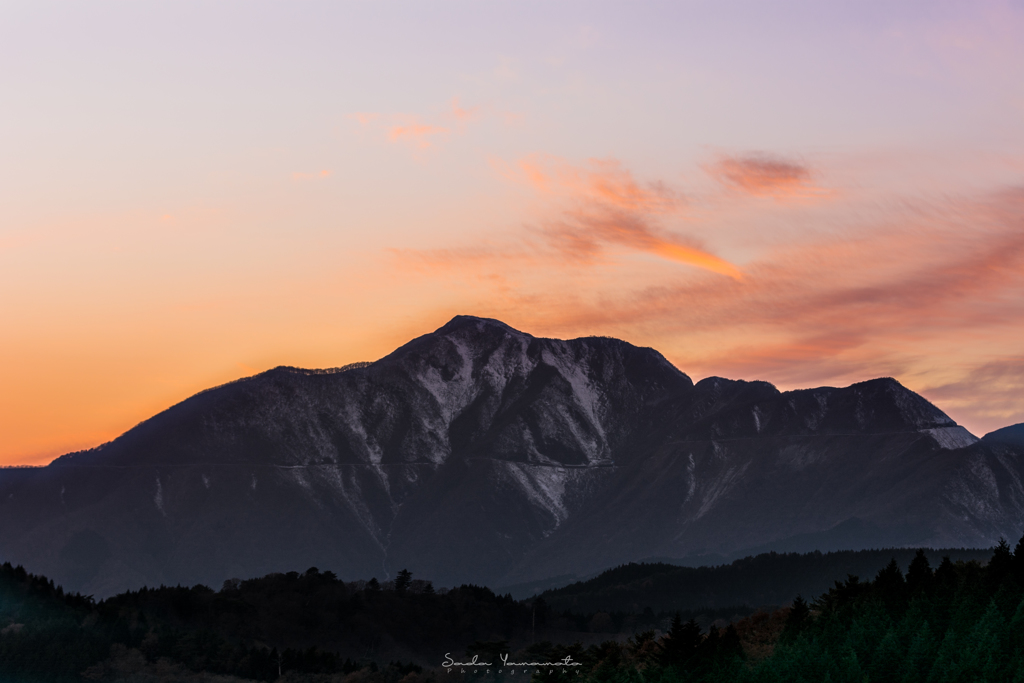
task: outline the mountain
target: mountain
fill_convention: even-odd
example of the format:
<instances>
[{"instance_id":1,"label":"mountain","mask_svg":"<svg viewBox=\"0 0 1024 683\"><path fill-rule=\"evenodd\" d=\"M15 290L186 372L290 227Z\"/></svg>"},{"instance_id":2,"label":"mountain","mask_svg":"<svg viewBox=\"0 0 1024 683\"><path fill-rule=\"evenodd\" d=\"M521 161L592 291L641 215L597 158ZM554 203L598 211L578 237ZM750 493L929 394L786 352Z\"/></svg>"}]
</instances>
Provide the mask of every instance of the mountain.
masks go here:
<instances>
[{"instance_id":1,"label":"mountain","mask_svg":"<svg viewBox=\"0 0 1024 683\"><path fill-rule=\"evenodd\" d=\"M1000 444L1019 447L1024 447L1024 424L1016 424L989 433L982 437L982 441L991 444Z\"/></svg>"},{"instance_id":2,"label":"mountain","mask_svg":"<svg viewBox=\"0 0 1024 683\"><path fill-rule=\"evenodd\" d=\"M497 321L461 316L373 363L328 371L279 368L197 394L96 449L62 456L46 467L0 470L0 559L23 564L74 589L105 596L142 585L207 583L316 566L347 578L387 577L404 567L444 585L470 582L501 586L563 575L583 576L630 561L656 556L695 562L776 546L790 551L891 546L992 546L999 537L1018 538L1024 515L1024 447L976 439L930 403L888 378L843 387L781 392L768 383L709 378L695 384L657 352L609 338L539 339Z\"/></svg>"}]
</instances>

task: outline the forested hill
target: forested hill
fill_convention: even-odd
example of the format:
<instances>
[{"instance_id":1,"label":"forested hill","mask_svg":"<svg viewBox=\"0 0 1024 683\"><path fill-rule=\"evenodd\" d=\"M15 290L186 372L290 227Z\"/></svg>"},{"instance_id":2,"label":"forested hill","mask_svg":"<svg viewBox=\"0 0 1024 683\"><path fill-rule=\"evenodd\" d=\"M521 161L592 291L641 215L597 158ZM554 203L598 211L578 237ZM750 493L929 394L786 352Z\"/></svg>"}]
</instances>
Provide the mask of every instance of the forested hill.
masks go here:
<instances>
[{"instance_id":1,"label":"forested hill","mask_svg":"<svg viewBox=\"0 0 1024 683\"><path fill-rule=\"evenodd\" d=\"M643 680L652 683L739 681L883 681L1024 680L1024 549L1023 539L1013 553L1005 543L983 555L985 562L942 559L934 572L925 551L917 551L904 573L895 558L873 576L836 581L808 607L801 599L778 610L710 609L673 616L663 611L627 614L604 602L601 611L568 610L548 604L546 597L522 602L474 585L439 591L403 571L394 582L345 581L317 568L243 581L229 579L218 591L201 585L130 591L102 601L65 592L46 579L9 564L0 566L0 682L30 683L101 681L224 683L260 681L327 683L430 683L441 680L499 683L501 675L452 676L440 665L447 654L496 658L505 653L517 661L561 661L568 655L580 666L570 679L582 683ZM766 555L702 572L726 581L749 581L760 570L771 576L842 564L842 553L801 555ZM629 581L650 591L679 568L663 565L628 565L604 574L594 585ZM533 669L521 677L539 683L568 683L568 679Z\"/></svg>"},{"instance_id":2,"label":"forested hill","mask_svg":"<svg viewBox=\"0 0 1024 683\"><path fill-rule=\"evenodd\" d=\"M763 607L787 605L797 595L812 596L827 592L836 580L843 581L850 575L866 578L874 576L893 559L905 570L915 555L914 549L896 548L879 550L796 553L767 553L737 560L725 566L691 568L662 563L631 563L606 571L594 578L542 593L541 597L554 611L640 613L649 608L655 611L689 611L705 608L723 608L732 606ZM991 549L961 549L925 550L926 556L935 566L947 555L953 562L975 560L983 564L992 556Z\"/></svg>"}]
</instances>

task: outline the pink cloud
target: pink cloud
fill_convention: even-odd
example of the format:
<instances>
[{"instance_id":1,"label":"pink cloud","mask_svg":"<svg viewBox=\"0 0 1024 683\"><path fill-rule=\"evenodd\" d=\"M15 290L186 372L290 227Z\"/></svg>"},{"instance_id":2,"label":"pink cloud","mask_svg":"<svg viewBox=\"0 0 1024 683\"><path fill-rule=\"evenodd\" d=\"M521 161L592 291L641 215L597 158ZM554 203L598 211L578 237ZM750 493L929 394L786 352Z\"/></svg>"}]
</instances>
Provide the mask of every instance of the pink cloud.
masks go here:
<instances>
[{"instance_id":1,"label":"pink cloud","mask_svg":"<svg viewBox=\"0 0 1024 683\"><path fill-rule=\"evenodd\" d=\"M574 166L561 159L545 155L532 155L511 166L499 163L495 164L501 174L512 181L526 184L563 205L556 217L542 219L535 230L566 259L577 262L591 262L601 257L610 248L625 248L649 253L670 261L693 266L740 280L743 276L739 268L705 249L697 240L669 233L658 224L659 218L680 214L687 204L682 195L662 182L641 184L618 161L610 159L592 159L582 166Z\"/></svg>"},{"instance_id":2,"label":"pink cloud","mask_svg":"<svg viewBox=\"0 0 1024 683\"><path fill-rule=\"evenodd\" d=\"M362 112L348 115L364 127L375 128L378 123L382 125L386 131L386 140L396 143L410 143L419 150L425 150L435 146L442 139L450 137L453 132L452 128L437 122L432 122L414 114L399 114L383 115L373 112ZM460 132L466 124L479 119L480 107L461 107L459 98L455 97L451 101L447 110L434 117L437 121L446 121L450 123L453 118L457 125L455 132Z\"/></svg>"},{"instance_id":3,"label":"pink cloud","mask_svg":"<svg viewBox=\"0 0 1024 683\"><path fill-rule=\"evenodd\" d=\"M453 115L459 123L464 123L472 121L478 117L480 109L479 107L462 108L459 103L459 97L454 97L451 102L451 110Z\"/></svg>"},{"instance_id":4,"label":"pink cloud","mask_svg":"<svg viewBox=\"0 0 1024 683\"><path fill-rule=\"evenodd\" d=\"M449 130L444 127L420 123L416 119L404 125L397 125L390 127L388 137L392 142L407 141L411 142L421 149L425 149L432 146L431 138L448 134Z\"/></svg>"},{"instance_id":5,"label":"pink cloud","mask_svg":"<svg viewBox=\"0 0 1024 683\"><path fill-rule=\"evenodd\" d=\"M380 114L371 112L357 112L349 116L357 121L362 125L365 126L380 118Z\"/></svg>"},{"instance_id":6,"label":"pink cloud","mask_svg":"<svg viewBox=\"0 0 1024 683\"><path fill-rule=\"evenodd\" d=\"M752 154L738 157L724 156L714 163L705 166L705 171L729 189L756 197L769 197L779 201L802 200L824 197L832 193L815 185L810 169L805 165L776 156L761 154Z\"/></svg>"},{"instance_id":7,"label":"pink cloud","mask_svg":"<svg viewBox=\"0 0 1024 683\"><path fill-rule=\"evenodd\" d=\"M1018 354L970 366L962 372L960 378L954 381L932 386L926 386L920 390L924 396L940 405L946 406L958 419L969 422L979 436L1001 427L1024 422L1024 356Z\"/></svg>"}]
</instances>

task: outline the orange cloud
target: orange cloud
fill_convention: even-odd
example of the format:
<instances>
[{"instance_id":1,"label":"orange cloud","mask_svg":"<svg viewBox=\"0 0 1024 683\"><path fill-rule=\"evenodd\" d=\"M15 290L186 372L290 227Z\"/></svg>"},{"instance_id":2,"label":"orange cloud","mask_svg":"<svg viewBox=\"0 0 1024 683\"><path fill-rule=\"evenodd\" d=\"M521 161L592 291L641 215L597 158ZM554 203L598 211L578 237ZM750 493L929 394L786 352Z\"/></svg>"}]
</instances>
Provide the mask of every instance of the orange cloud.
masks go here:
<instances>
[{"instance_id":1,"label":"orange cloud","mask_svg":"<svg viewBox=\"0 0 1024 683\"><path fill-rule=\"evenodd\" d=\"M682 196L662 183L653 183L642 187L627 169L622 168L621 163L613 159L589 159L586 167L574 167L563 160L545 155L534 154L518 162L518 167L525 179L539 191L547 193L557 193L576 200L595 201L620 209L659 214L670 213L681 209L684 203ZM515 174L506 174L510 179L515 179Z\"/></svg>"},{"instance_id":2,"label":"orange cloud","mask_svg":"<svg viewBox=\"0 0 1024 683\"><path fill-rule=\"evenodd\" d=\"M578 262L593 262L610 246L624 247L653 254L664 259L693 266L740 280L743 274L738 267L702 248L695 240L669 234L657 224L658 219L680 213L685 206L682 195L663 183L640 184L617 160L592 159L583 167L572 166L563 160L545 155L532 155L511 167L498 161L495 165L503 176L511 180L528 184L536 190L566 204L559 218L543 220L539 230L546 240L568 260Z\"/></svg>"},{"instance_id":3,"label":"orange cloud","mask_svg":"<svg viewBox=\"0 0 1024 683\"><path fill-rule=\"evenodd\" d=\"M704 167L707 172L728 188L757 197L769 197L778 200L797 200L826 196L829 192L814 185L810 170L802 164L769 155L758 154L739 157L724 156L716 162Z\"/></svg>"},{"instance_id":4,"label":"orange cloud","mask_svg":"<svg viewBox=\"0 0 1024 683\"><path fill-rule=\"evenodd\" d=\"M369 124L380 117L380 113L366 112L358 112L350 115L350 117L354 119L364 126Z\"/></svg>"},{"instance_id":5,"label":"orange cloud","mask_svg":"<svg viewBox=\"0 0 1024 683\"><path fill-rule=\"evenodd\" d=\"M618 161L607 159L591 159L582 167L573 166L560 159L544 155L531 155L512 166L493 159L492 164L500 174L510 180L528 185L563 206L555 211L557 217L544 218L534 230L565 260L576 263L594 263L611 247L625 247L728 276L734 280L742 280L742 272L738 267L702 248L696 240L670 233L657 223L661 219L680 215L687 204L680 193L663 182L640 183Z\"/></svg>"},{"instance_id":6,"label":"orange cloud","mask_svg":"<svg viewBox=\"0 0 1024 683\"><path fill-rule=\"evenodd\" d=\"M433 147L439 138L451 134L451 129L446 126L423 121L420 116L409 114L396 114L385 116L371 112L352 113L348 116L363 126L369 126L379 120L387 130L387 139L391 142L409 142L421 150ZM454 117L460 131L463 125L476 119L479 113L479 107L463 108L459 102L459 97L451 99L448 111L439 114L436 118L449 121Z\"/></svg>"},{"instance_id":7,"label":"orange cloud","mask_svg":"<svg viewBox=\"0 0 1024 683\"><path fill-rule=\"evenodd\" d=\"M1014 355L970 366L956 380L935 386L926 386L919 391L930 400L953 409L974 425L978 436L1001 427L1024 422L1024 405L1020 399L1024 394L1024 356Z\"/></svg>"},{"instance_id":8,"label":"orange cloud","mask_svg":"<svg viewBox=\"0 0 1024 683\"><path fill-rule=\"evenodd\" d=\"M389 131L389 139L394 142L405 140L412 142L421 149L425 149L432 146L431 137L449 133L448 129L443 127L419 123L414 121L404 125L396 125L391 127Z\"/></svg>"},{"instance_id":9,"label":"orange cloud","mask_svg":"<svg viewBox=\"0 0 1024 683\"><path fill-rule=\"evenodd\" d=\"M736 266L720 258L693 248L668 242L660 241L651 245L652 252L666 259L695 266L739 280L743 280L743 273Z\"/></svg>"},{"instance_id":10,"label":"orange cloud","mask_svg":"<svg viewBox=\"0 0 1024 683\"><path fill-rule=\"evenodd\" d=\"M457 120L462 123L471 121L475 119L479 112L479 107L473 107L466 109L459 106L459 97L453 97L451 104L452 113Z\"/></svg>"}]
</instances>

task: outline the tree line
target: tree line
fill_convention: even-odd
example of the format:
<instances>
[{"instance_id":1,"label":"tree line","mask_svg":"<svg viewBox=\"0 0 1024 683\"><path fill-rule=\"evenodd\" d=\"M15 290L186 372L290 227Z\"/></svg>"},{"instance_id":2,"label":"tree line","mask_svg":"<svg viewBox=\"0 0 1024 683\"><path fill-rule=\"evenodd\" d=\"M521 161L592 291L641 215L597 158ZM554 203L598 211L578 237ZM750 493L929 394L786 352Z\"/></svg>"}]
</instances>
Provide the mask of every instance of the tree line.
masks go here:
<instances>
[{"instance_id":1,"label":"tree line","mask_svg":"<svg viewBox=\"0 0 1024 683\"><path fill-rule=\"evenodd\" d=\"M1024 681L1024 539L1012 550L1004 541L988 553L988 562L943 559L933 565L924 551L917 551L903 571L895 558L867 581L851 574L808 602L798 595L788 607L756 611L728 608L677 612L573 611L556 609L543 597L520 601L472 584L441 591L403 571L392 581L345 581L317 568L247 580L228 580L218 591L204 586L144 588L97 602L90 597L66 593L50 580L9 564L0 565L0 681L244 681L312 681L356 683L424 683L454 678L440 666L446 652L497 660L503 653L514 661L574 661L572 680L593 682L724 681L887 681L933 683L949 681ZM554 668L527 671L532 680L550 682L567 676ZM495 669L468 680L511 680L508 672Z\"/></svg>"}]
</instances>

